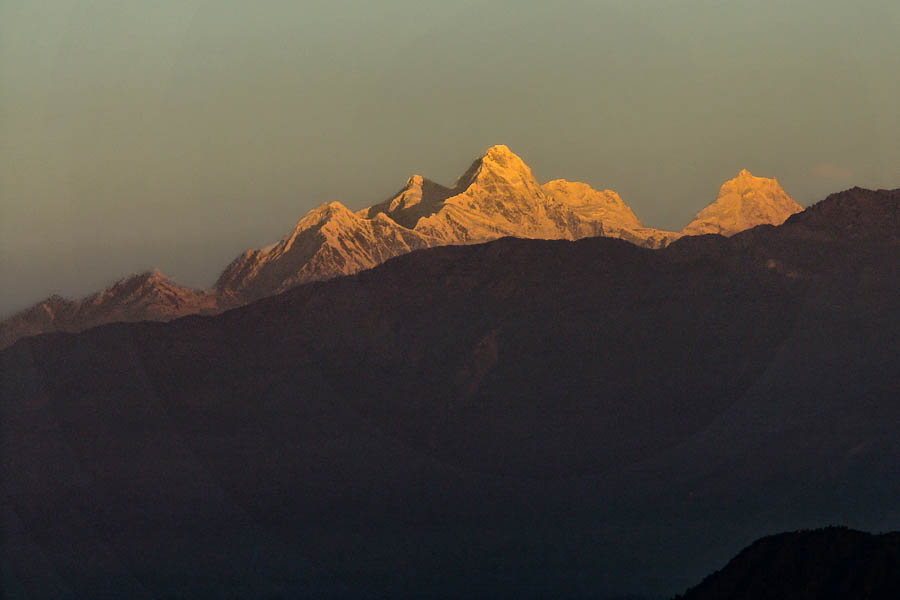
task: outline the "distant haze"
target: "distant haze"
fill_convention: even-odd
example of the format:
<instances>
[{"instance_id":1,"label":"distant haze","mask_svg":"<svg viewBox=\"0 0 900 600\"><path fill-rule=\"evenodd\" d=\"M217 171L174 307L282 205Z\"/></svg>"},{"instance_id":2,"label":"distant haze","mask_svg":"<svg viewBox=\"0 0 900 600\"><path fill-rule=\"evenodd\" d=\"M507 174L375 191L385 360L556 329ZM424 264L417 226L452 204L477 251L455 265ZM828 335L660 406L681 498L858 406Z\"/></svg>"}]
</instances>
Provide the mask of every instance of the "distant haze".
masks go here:
<instances>
[{"instance_id":1,"label":"distant haze","mask_svg":"<svg viewBox=\"0 0 900 600\"><path fill-rule=\"evenodd\" d=\"M900 188L900 4L894 0L851 2L832 0L762 1L536 1L311 0L297 1L160 0L156 2L109 0L0 1L0 317L53 293L80 297L132 272L158 267L181 283L206 287L242 249L267 245L284 235L311 207L336 199L357 210L389 197L415 172L448 185L488 146L504 143L525 160L542 182L561 177L617 191L647 226L678 230L715 198L720 184L745 168L760 176L774 177L803 206L851 186Z\"/></svg>"}]
</instances>

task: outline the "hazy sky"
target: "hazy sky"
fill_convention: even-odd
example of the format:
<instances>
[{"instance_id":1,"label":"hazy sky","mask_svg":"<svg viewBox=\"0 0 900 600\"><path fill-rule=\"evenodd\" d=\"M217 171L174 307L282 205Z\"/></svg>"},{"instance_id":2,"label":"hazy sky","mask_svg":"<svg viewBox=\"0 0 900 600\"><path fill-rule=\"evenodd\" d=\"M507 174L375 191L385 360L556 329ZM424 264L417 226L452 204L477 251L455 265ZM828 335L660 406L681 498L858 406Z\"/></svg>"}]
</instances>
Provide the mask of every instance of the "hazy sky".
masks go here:
<instances>
[{"instance_id":1,"label":"hazy sky","mask_svg":"<svg viewBox=\"0 0 900 600\"><path fill-rule=\"evenodd\" d=\"M720 184L743 168L777 179L803 205L850 186L900 187L900 3L895 0L668 1L422 0L240 0L0 0L0 314L7 314L54 292L75 296L95 291L123 275L157 266L182 283L206 287L239 251L278 240L309 208L334 199L358 209L387 198L414 172L449 185L487 146L502 142L523 157L542 181L562 177L616 190L647 225L678 230L715 197Z\"/></svg>"}]
</instances>

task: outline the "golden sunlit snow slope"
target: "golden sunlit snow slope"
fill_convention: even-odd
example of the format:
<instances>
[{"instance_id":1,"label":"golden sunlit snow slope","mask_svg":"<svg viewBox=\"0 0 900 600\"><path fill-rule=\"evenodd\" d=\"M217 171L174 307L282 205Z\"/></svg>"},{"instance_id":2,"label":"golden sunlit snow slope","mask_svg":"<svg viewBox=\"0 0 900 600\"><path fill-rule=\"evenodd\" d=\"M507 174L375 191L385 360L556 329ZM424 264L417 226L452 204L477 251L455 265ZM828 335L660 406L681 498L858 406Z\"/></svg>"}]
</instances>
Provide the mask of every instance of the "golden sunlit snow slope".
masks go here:
<instances>
[{"instance_id":1,"label":"golden sunlit snow slope","mask_svg":"<svg viewBox=\"0 0 900 600\"><path fill-rule=\"evenodd\" d=\"M245 251L224 269L212 291L199 291L178 286L155 271L123 280L102 292L76 302L54 296L0 323L0 348L22 337L50 331L77 331L106 322L146 320L164 321L190 314L211 314L289 289L299 284L351 274L374 267L394 257L422 248L480 243L503 237L573 240L597 236L615 237L649 248L663 248L683 235L714 233L729 235L764 223L779 224L802 208L787 196L775 180L755 177L746 171L723 185L717 201L702 211L681 233L646 228L615 191L596 190L586 184L558 179L541 185L525 162L507 147L497 144L478 158L451 188L417 175L411 176L401 190L383 202L355 212L338 202L326 203L309 212L284 239L265 248Z\"/></svg>"},{"instance_id":2,"label":"golden sunlit snow slope","mask_svg":"<svg viewBox=\"0 0 900 600\"><path fill-rule=\"evenodd\" d=\"M697 235L714 233L729 236L762 224L780 225L790 216L803 210L801 206L788 196L776 179L753 176L748 170L742 170L737 177L726 182L722 186L716 201L702 210L691 223L682 230L682 235Z\"/></svg>"}]
</instances>

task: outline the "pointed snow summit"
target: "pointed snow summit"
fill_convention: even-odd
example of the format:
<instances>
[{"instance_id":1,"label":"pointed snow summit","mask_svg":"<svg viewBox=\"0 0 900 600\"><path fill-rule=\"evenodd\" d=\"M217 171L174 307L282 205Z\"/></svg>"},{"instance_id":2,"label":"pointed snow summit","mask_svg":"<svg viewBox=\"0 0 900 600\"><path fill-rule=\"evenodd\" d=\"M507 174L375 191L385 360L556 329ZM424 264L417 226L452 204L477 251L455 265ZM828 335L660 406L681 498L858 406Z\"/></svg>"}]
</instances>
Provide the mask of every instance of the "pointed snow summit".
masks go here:
<instances>
[{"instance_id":1,"label":"pointed snow summit","mask_svg":"<svg viewBox=\"0 0 900 600\"><path fill-rule=\"evenodd\" d=\"M729 236L762 224L780 225L790 216L803 210L782 188L775 178L756 177L744 168L735 178L724 183L721 188L717 200L698 213L695 219L682 230L683 235L719 234Z\"/></svg>"},{"instance_id":2,"label":"pointed snow summit","mask_svg":"<svg viewBox=\"0 0 900 600\"><path fill-rule=\"evenodd\" d=\"M219 293L235 302L241 303L283 291L301 283L354 273L374 266L390 258L417 249L437 246L479 243L507 236L548 239L577 239L605 234L608 221L610 234L643 245L659 248L678 235L645 228L614 192L598 192L586 185L559 181L549 188L541 185L525 162L505 145L489 147L450 188L414 174L397 193L379 204L353 213L337 201L320 206L309 213L286 238L268 248L244 252L224 270L216 286ZM579 190L569 194L567 185Z\"/></svg>"},{"instance_id":3,"label":"pointed snow summit","mask_svg":"<svg viewBox=\"0 0 900 600\"><path fill-rule=\"evenodd\" d=\"M528 166L506 146L498 145L490 148L459 178L453 188L455 195L448 197L434 214L420 220L416 225L416 230L441 240L445 244L462 244L482 242L506 236L551 239L575 239L602 234L602 223L582 218L563 203L546 194Z\"/></svg>"},{"instance_id":4,"label":"pointed snow summit","mask_svg":"<svg viewBox=\"0 0 900 600\"><path fill-rule=\"evenodd\" d=\"M496 145L489 148L482 156L475 160L466 172L460 176L454 187L458 191L465 191L473 185L489 186L493 184L499 184L504 187L512 187L518 189L535 189L540 187L532 171L519 156L514 153L505 145Z\"/></svg>"},{"instance_id":5,"label":"pointed snow summit","mask_svg":"<svg viewBox=\"0 0 900 600\"><path fill-rule=\"evenodd\" d=\"M291 234L268 248L246 251L227 267L215 286L219 293L235 302L241 303L281 292L301 283L350 274L373 267L391 258L420 248L485 242L506 236L549 239L576 239L604 234L604 216L615 213L599 205L609 202L607 197L583 184L578 184L591 191L576 203L542 187L528 166L505 145L489 147L450 188L414 174L397 193L378 204L354 213L338 202L321 205L302 219ZM633 213L628 223L637 231L643 230ZM632 233L626 238L639 243L645 241L641 233ZM620 211L631 212L619 199ZM613 235L618 235L620 227L612 227Z\"/></svg>"},{"instance_id":6,"label":"pointed snow summit","mask_svg":"<svg viewBox=\"0 0 900 600\"><path fill-rule=\"evenodd\" d=\"M350 274L373 267L395 256L434 245L433 241L413 230L402 226L379 211L371 218L352 212L340 202L330 202L313 210L299 222L292 233L268 248L246 251L232 262L222 273L214 288L221 294L239 304L281 292L298 284Z\"/></svg>"},{"instance_id":7,"label":"pointed snow summit","mask_svg":"<svg viewBox=\"0 0 900 600\"><path fill-rule=\"evenodd\" d=\"M383 213L399 224L410 229L414 228L419 220L438 211L444 201L456 193L455 188L448 188L423 177L419 175L414 175L407 180L407 184L393 196L382 202L357 213L368 218L375 218L378 214Z\"/></svg>"},{"instance_id":8,"label":"pointed snow summit","mask_svg":"<svg viewBox=\"0 0 900 600\"><path fill-rule=\"evenodd\" d=\"M527 164L506 146L497 144L478 157L450 188L418 175L411 176L396 194L379 203L355 212L339 202L324 203L304 216L287 236L266 248L246 250L224 269L212 291L197 291L177 285L157 270L125 279L101 292L78 301L48 299L0 323L0 348L22 337L50 331L76 331L106 322L145 320L166 321L183 315L215 313L290 289L296 285L359 272L411 251L438 246L481 243L504 237L573 240L600 235L621 238L637 245L653 248L665 247L683 234L720 233L727 235L764 223L778 224L800 209L773 179L756 178L746 171L724 185L716 202L705 209L681 234L645 227L629 207L611 190L598 191L586 184L559 179L541 185Z\"/></svg>"}]
</instances>

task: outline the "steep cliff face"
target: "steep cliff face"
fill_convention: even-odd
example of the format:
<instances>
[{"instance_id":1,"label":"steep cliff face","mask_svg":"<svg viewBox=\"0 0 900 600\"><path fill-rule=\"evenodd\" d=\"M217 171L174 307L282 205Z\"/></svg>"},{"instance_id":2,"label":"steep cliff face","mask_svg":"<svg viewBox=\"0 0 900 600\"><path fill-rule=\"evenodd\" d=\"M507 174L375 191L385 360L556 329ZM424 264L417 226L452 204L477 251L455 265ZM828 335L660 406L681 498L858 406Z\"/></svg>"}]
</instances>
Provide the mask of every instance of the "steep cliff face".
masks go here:
<instances>
[{"instance_id":1,"label":"steep cliff face","mask_svg":"<svg viewBox=\"0 0 900 600\"><path fill-rule=\"evenodd\" d=\"M748 170L742 170L737 177L726 182L721 187L717 200L697 214L696 218L681 231L683 235L719 234L727 236L764 224L779 225L793 214L800 212L804 209L787 195L775 178L754 177Z\"/></svg>"}]
</instances>

